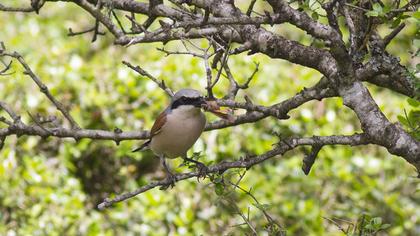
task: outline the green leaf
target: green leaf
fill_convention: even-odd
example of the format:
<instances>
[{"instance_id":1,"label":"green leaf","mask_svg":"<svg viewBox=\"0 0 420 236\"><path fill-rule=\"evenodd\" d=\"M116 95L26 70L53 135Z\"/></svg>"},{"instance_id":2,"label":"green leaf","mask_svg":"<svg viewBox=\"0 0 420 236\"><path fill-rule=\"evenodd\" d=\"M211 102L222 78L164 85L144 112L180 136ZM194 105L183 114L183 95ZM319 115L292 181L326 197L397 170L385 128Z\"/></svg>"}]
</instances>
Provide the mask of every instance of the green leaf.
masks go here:
<instances>
[{"instance_id":1,"label":"green leaf","mask_svg":"<svg viewBox=\"0 0 420 236\"><path fill-rule=\"evenodd\" d=\"M409 126L409 124L407 120L404 116L400 115L398 115L397 118L401 124L406 125L404 126Z\"/></svg>"},{"instance_id":2,"label":"green leaf","mask_svg":"<svg viewBox=\"0 0 420 236\"><path fill-rule=\"evenodd\" d=\"M390 227L392 225L390 224L382 224L380 228L382 230L384 230Z\"/></svg>"},{"instance_id":3,"label":"green leaf","mask_svg":"<svg viewBox=\"0 0 420 236\"><path fill-rule=\"evenodd\" d=\"M383 10L382 6L378 3L374 3L373 6L372 5L374 11L378 12L378 13L383 11Z\"/></svg>"},{"instance_id":4,"label":"green leaf","mask_svg":"<svg viewBox=\"0 0 420 236\"><path fill-rule=\"evenodd\" d=\"M220 196L223 195L224 191L224 187L223 184L219 183L218 182L215 186L215 191L216 195Z\"/></svg>"},{"instance_id":5,"label":"green leaf","mask_svg":"<svg viewBox=\"0 0 420 236\"><path fill-rule=\"evenodd\" d=\"M376 4L373 4L372 8L374 9L364 14L367 16L384 16L386 12L386 10L390 11L389 10L391 9L387 9L382 8L382 6L378 3L374 3Z\"/></svg>"},{"instance_id":6,"label":"green leaf","mask_svg":"<svg viewBox=\"0 0 420 236\"><path fill-rule=\"evenodd\" d=\"M376 217L372 219L371 222L372 222L374 226L378 226L382 224L382 218L380 217Z\"/></svg>"},{"instance_id":7,"label":"green leaf","mask_svg":"<svg viewBox=\"0 0 420 236\"><path fill-rule=\"evenodd\" d=\"M217 175L216 175L212 181L212 182L216 184L221 183L223 183L223 176Z\"/></svg>"},{"instance_id":8,"label":"green leaf","mask_svg":"<svg viewBox=\"0 0 420 236\"><path fill-rule=\"evenodd\" d=\"M420 11L418 11L414 13L413 16L415 19L420 20Z\"/></svg>"},{"instance_id":9,"label":"green leaf","mask_svg":"<svg viewBox=\"0 0 420 236\"><path fill-rule=\"evenodd\" d=\"M390 12L391 11L391 7L389 5L385 5L382 9L383 13L385 14Z\"/></svg>"},{"instance_id":10,"label":"green leaf","mask_svg":"<svg viewBox=\"0 0 420 236\"><path fill-rule=\"evenodd\" d=\"M401 20L402 19L398 18L394 20L391 25L392 28L396 28L401 22Z\"/></svg>"},{"instance_id":11,"label":"green leaf","mask_svg":"<svg viewBox=\"0 0 420 236\"><path fill-rule=\"evenodd\" d=\"M368 11L365 15L370 17L371 16L379 16L378 12L374 11Z\"/></svg>"},{"instance_id":12,"label":"green leaf","mask_svg":"<svg viewBox=\"0 0 420 236\"><path fill-rule=\"evenodd\" d=\"M313 12L312 15L311 15L314 20L318 20L319 16L317 12Z\"/></svg>"},{"instance_id":13,"label":"green leaf","mask_svg":"<svg viewBox=\"0 0 420 236\"><path fill-rule=\"evenodd\" d=\"M252 204L255 206L259 209L264 211L268 210L271 206L270 204Z\"/></svg>"},{"instance_id":14,"label":"green leaf","mask_svg":"<svg viewBox=\"0 0 420 236\"><path fill-rule=\"evenodd\" d=\"M373 225L369 224L368 224L363 228L370 230L374 230L375 229Z\"/></svg>"},{"instance_id":15,"label":"green leaf","mask_svg":"<svg viewBox=\"0 0 420 236\"><path fill-rule=\"evenodd\" d=\"M417 100L412 98L408 98L407 101L412 107L416 107L420 106L420 101Z\"/></svg>"}]
</instances>

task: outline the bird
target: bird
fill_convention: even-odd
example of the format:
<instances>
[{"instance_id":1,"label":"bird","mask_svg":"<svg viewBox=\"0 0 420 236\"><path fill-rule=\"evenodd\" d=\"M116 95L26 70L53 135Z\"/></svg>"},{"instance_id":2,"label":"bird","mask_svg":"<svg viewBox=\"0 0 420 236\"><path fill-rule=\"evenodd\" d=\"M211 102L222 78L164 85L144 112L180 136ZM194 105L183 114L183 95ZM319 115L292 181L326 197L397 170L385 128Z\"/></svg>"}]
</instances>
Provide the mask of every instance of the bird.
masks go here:
<instances>
[{"instance_id":1,"label":"bird","mask_svg":"<svg viewBox=\"0 0 420 236\"><path fill-rule=\"evenodd\" d=\"M149 148L160 160L165 170L171 186L174 186L176 179L175 175L168 168L165 158L171 159L181 157L186 161L195 163L200 172L206 171L207 167L203 163L187 157L187 152L194 144L203 132L206 122L206 118L201 109L207 107L207 100L199 91L187 88L180 90L174 94L168 107L158 116L153 125L150 132L150 138L138 148L133 150L133 152L145 150Z\"/></svg>"}]
</instances>

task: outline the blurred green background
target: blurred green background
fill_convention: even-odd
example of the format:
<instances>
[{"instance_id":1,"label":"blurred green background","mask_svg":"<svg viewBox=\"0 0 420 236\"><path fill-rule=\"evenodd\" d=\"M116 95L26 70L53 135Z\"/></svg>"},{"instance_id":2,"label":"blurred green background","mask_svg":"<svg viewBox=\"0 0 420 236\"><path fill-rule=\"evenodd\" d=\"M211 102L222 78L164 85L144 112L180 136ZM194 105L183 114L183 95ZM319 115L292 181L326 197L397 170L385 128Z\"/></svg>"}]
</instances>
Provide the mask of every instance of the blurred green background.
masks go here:
<instances>
[{"instance_id":1,"label":"blurred green background","mask_svg":"<svg viewBox=\"0 0 420 236\"><path fill-rule=\"evenodd\" d=\"M220 190L207 180L198 182L194 179L179 182L174 188L164 191L155 189L103 211L96 210L96 205L104 198L135 189L152 180L163 178L164 174L157 159L149 152L131 154L131 148L139 145L142 141L124 141L117 145L110 141L81 140L9 136L0 154L0 235L242 235L250 232L237 213L249 214L250 221L261 235L268 235L267 223L259 207L263 207L291 235L344 235L333 221L345 228L353 227L363 218L383 226L383 235L420 235L420 182L415 177L415 170L402 159L388 154L386 150L372 145L357 147L323 147L308 177L300 170L304 149L300 148L281 157L276 157L247 171L239 186L250 189L261 205L256 204L249 196L238 190L226 189ZM113 45L113 39L109 32L94 43L90 42L92 34L68 38L68 28L78 31L91 27L94 23L91 17L72 4L58 3L47 3L40 15L0 12L0 38L9 50L20 52L35 72L50 89L54 96L71 109L71 113L83 128L112 130L117 127L125 131L149 129L155 117L166 105L169 99L152 81L140 77L122 64L122 59L141 66L152 74L163 79L174 91L189 86L204 92L205 82L204 64L200 59L187 56L168 56L155 49L162 44L135 45L128 48ZM268 119L255 123L204 133L192 150L203 153L202 161L209 163L225 160L236 160L248 153L260 154L270 149L279 140L274 133L280 133L282 137L360 133L359 124L352 111L344 106L341 99L333 98L327 100L310 102L289 113L291 118L287 120ZM321 76L318 72L280 60L274 60L262 55L247 56L243 54L230 59L229 64L238 81L245 81L254 69L254 62L260 62L260 69L248 90L238 95L240 101L246 93L254 102L266 105L279 102L316 83ZM15 62L12 68L14 74L0 77L0 100L6 102L22 115L24 122L33 123L27 113L61 117L29 77L23 75L21 66ZM382 110L392 122L398 121L397 116L411 109L404 96L369 85L373 95ZM413 60L407 52L415 48L410 38L416 31L416 24L408 22L409 26L397 38L389 49L401 57L404 64L412 66ZM310 38L289 24L272 28L305 44L310 44ZM223 79L216 91L219 96L226 92L227 81ZM170 162L176 171L189 171L184 167L177 167L182 161L176 160ZM180 48L180 43L169 43L166 48L176 50ZM230 171L225 178L237 180L236 171ZM217 117L209 115L208 119L212 121ZM3 111L0 116L7 116Z\"/></svg>"}]
</instances>

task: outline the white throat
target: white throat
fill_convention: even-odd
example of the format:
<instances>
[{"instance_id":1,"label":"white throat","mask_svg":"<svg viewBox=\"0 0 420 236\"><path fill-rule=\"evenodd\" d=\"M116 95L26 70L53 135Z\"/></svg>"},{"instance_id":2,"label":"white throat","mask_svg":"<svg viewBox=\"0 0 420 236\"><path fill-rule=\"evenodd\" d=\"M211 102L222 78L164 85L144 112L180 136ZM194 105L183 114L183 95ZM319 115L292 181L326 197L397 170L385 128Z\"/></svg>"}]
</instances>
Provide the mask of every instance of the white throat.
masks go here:
<instances>
[{"instance_id":1,"label":"white throat","mask_svg":"<svg viewBox=\"0 0 420 236\"><path fill-rule=\"evenodd\" d=\"M194 106L190 105L181 105L171 111L171 113L172 113L177 116L183 116L187 117L196 116L200 116L201 112L201 108L198 108Z\"/></svg>"}]
</instances>

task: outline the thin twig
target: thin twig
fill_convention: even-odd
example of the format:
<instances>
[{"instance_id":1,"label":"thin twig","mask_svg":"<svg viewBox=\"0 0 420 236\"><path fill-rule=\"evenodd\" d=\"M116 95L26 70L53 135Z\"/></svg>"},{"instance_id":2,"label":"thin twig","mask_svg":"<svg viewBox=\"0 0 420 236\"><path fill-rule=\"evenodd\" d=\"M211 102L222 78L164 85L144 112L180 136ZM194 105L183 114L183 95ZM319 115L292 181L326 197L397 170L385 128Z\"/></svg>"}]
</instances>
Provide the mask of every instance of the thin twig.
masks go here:
<instances>
[{"instance_id":1,"label":"thin twig","mask_svg":"<svg viewBox=\"0 0 420 236\"><path fill-rule=\"evenodd\" d=\"M246 89L249 87L249 84L259 70L259 63L253 63L255 64L255 68L253 72L252 73L243 84L239 84L234 78L232 73L230 70L229 66L226 64L224 68L225 72L226 72L226 76L229 80L230 86L229 84L229 89L227 95L223 98L228 99L234 99L239 91L241 89L245 90Z\"/></svg>"},{"instance_id":2,"label":"thin twig","mask_svg":"<svg viewBox=\"0 0 420 236\"><path fill-rule=\"evenodd\" d=\"M0 101L0 108L6 111L7 114L8 112L8 114L13 120L13 122L15 122L19 120L20 120L20 116L19 116L4 102Z\"/></svg>"},{"instance_id":3,"label":"thin twig","mask_svg":"<svg viewBox=\"0 0 420 236\"><path fill-rule=\"evenodd\" d=\"M56 107L64 116L69 122L70 123L72 128L75 129L80 129L80 127L67 110L62 103L59 102L50 92L48 88L32 70L21 55L19 53L15 52L13 53L1 53L0 55L13 57L14 58L18 60L23 67L24 67L25 71L24 73L32 78L32 79L37 85L40 89L40 91L46 95L46 96Z\"/></svg>"},{"instance_id":4,"label":"thin twig","mask_svg":"<svg viewBox=\"0 0 420 236\"><path fill-rule=\"evenodd\" d=\"M99 20L97 19L95 19L95 24L93 30L94 33L93 34L91 42L95 42L97 39L97 37L99 33ZM102 6L102 0L98 0L96 4L96 8L99 12L101 10Z\"/></svg>"},{"instance_id":5,"label":"thin twig","mask_svg":"<svg viewBox=\"0 0 420 236\"><path fill-rule=\"evenodd\" d=\"M307 175L308 175L312 167L319 152L322 148L322 145L314 145L312 148L311 152L304 157L302 163L302 169L306 176ZM315 135L314 138L316 138Z\"/></svg>"},{"instance_id":6,"label":"thin twig","mask_svg":"<svg viewBox=\"0 0 420 236\"><path fill-rule=\"evenodd\" d=\"M356 9L366 12L370 11L368 10L370 9L366 9L355 5L349 3L345 3L346 6Z\"/></svg>"},{"instance_id":7,"label":"thin twig","mask_svg":"<svg viewBox=\"0 0 420 236\"><path fill-rule=\"evenodd\" d=\"M5 118L6 117L0 116L0 122L5 123L5 124L10 126L13 125L13 122L10 121Z\"/></svg>"},{"instance_id":8,"label":"thin twig","mask_svg":"<svg viewBox=\"0 0 420 236\"><path fill-rule=\"evenodd\" d=\"M126 34L126 30L125 30L123 25L119 18L113 9L112 11L111 9L111 12L113 16L116 20L118 25L123 33Z\"/></svg>"},{"instance_id":9,"label":"thin twig","mask_svg":"<svg viewBox=\"0 0 420 236\"><path fill-rule=\"evenodd\" d=\"M256 230L255 226L252 225L249 218L249 206L248 209L248 216L245 216L241 211L237 205L231 199L231 205L234 206L235 210L236 210L236 214L237 214L244 220L244 224L242 225L247 225L252 232L252 234L253 236L257 236L258 234ZM238 224L237 226L239 226Z\"/></svg>"},{"instance_id":10,"label":"thin twig","mask_svg":"<svg viewBox=\"0 0 420 236\"><path fill-rule=\"evenodd\" d=\"M348 9L346 6L344 6L342 7L344 14L346 23L349 29L350 35L350 43L351 53L352 53L356 52L357 48L357 44L356 46L357 40L356 29L352 18Z\"/></svg>"},{"instance_id":11,"label":"thin twig","mask_svg":"<svg viewBox=\"0 0 420 236\"><path fill-rule=\"evenodd\" d=\"M6 67L4 69L0 70L0 74L1 76L5 75L9 75L13 73L4 73L6 72L10 69L13 61L12 60L7 64L2 61L1 60L2 64Z\"/></svg>"},{"instance_id":12,"label":"thin twig","mask_svg":"<svg viewBox=\"0 0 420 236\"><path fill-rule=\"evenodd\" d=\"M205 13L203 18L202 25L206 25L209 19L210 14L210 10L207 6L204 10L205 10Z\"/></svg>"},{"instance_id":13,"label":"thin twig","mask_svg":"<svg viewBox=\"0 0 420 236\"><path fill-rule=\"evenodd\" d=\"M28 111L27 113L30 117L32 120L33 121L34 121L37 126L43 130L48 134L48 136L52 134L50 131L43 127L41 123Z\"/></svg>"},{"instance_id":14,"label":"thin twig","mask_svg":"<svg viewBox=\"0 0 420 236\"><path fill-rule=\"evenodd\" d=\"M157 48L157 50L162 52L166 53L166 56L171 55L189 55L200 58L204 59L207 56L200 54L189 51L173 51L167 50L164 48Z\"/></svg>"},{"instance_id":15,"label":"thin twig","mask_svg":"<svg viewBox=\"0 0 420 236\"><path fill-rule=\"evenodd\" d=\"M223 69L227 63L229 57L230 47L231 42L229 42L225 50L224 54L222 58L221 65L219 70L214 81L213 82L210 87L212 88L217 84L219 80Z\"/></svg>"},{"instance_id":16,"label":"thin twig","mask_svg":"<svg viewBox=\"0 0 420 236\"><path fill-rule=\"evenodd\" d=\"M397 27L388 35L383 39L384 48L386 48L387 45L400 33L402 29L406 26L405 23L400 24L398 27Z\"/></svg>"},{"instance_id":17,"label":"thin twig","mask_svg":"<svg viewBox=\"0 0 420 236\"><path fill-rule=\"evenodd\" d=\"M257 198L252 194L251 189L249 190L247 190L239 186L239 183L232 183L230 180L229 183L240 190L253 199L253 200L256 204L258 209L262 211L267 220L270 224L271 225L275 225L280 228L283 232L284 230L284 229L277 221L272 218L264 208L260 207L261 205ZM242 179L243 177L243 176L239 178Z\"/></svg>"},{"instance_id":18,"label":"thin twig","mask_svg":"<svg viewBox=\"0 0 420 236\"><path fill-rule=\"evenodd\" d=\"M70 29L69 27L68 31L69 31L67 35L68 36L75 36L80 35L94 31L95 31L96 25L95 23L95 26L92 27L88 29L77 32L74 32L71 27ZM100 35L104 35L107 33L103 32L99 32L99 30L96 34Z\"/></svg>"},{"instance_id":19,"label":"thin twig","mask_svg":"<svg viewBox=\"0 0 420 236\"><path fill-rule=\"evenodd\" d=\"M336 225L339 230L346 234L348 233L340 224L333 220L327 217L323 217L325 216L321 217L329 221L335 225Z\"/></svg>"},{"instance_id":20,"label":"thin twig","mask_svg":"<svg viewBox=\"0 0 420 236\"><path fill-rule=\"evenodd\" d=\"M335 29L335 31L341 35L341 33L338 22L337 18L337 14L334 13L335 10L334 9L338 1L339 0L333 0L321 5L323 7L327 14L327 18L330 26Z\"/></svg>"},{"instance_id":21,"label":"thin twig","mask_svg":"<svg viewBox=\"0 0 420 236\"><path fill-rule=\"evenodd\" d=\"M229 82L229 88L227 93L225 97L223 98L228 99L235 99L236 96L238 91L239 91L239 86L237 82L234 78L232 73L231 72L230 68L227 63L226 65L225 63L224 68L224 69L228 78Z\"/></svg>"},{"instance_id":22,"label":"thin twig","mask_svg":"<svg viewBox=\"0 0 420 236\"><path fill-rule=\"evenodd\" d=\"M5 6L1 4L0 5L0 11L13 12L32 12L36 10L31 7L11 7Z\"/></svg>"},{"instance_id":23,"label":"thin twig","mask_svg":"<svg viewBox=\"0 0 420 236\"><path fill-rule=\"evenodd\" d=\"M214 85L212 85L212 71L210 67L209 58L208 50L207 49L204 53L204 57L203 59L205 67L207 81L207 85L206 87L207 93L209 98L212 99L214 98L213 89Z\"/></svg>"},{"instance_id":24,"label":"thin twig","mask_svg":"<svg viewBox=\"0 0 420 236\"><path fill-rule=\"evenodd\" d=\"M140 25L136 20L136 16L134 12L130 12L131 16L127 15L125 15L126 18L130 20L131 24L131 31L134 32L138 31L140 29L139 25Z\"/></svg>"},{"instance_id":25,"label":"thin twig","mask_svg":"<svg viewBox=\"0 0 420 236\"><path fill-rule=\"evenodd\" d=\"M142 24L141 24L136 21L135 14L133 13L131 13L131 16L127 15L124 16L128 19L129 19L132 24L131 28L131 32L126 32L126 34L139 34L144 32L145 34L149 34L150 32L145 29Z\"/></svg>"},{"instance_id":26,"label":"thin twig","mask_svg":"<svg viewBox=\"0 0 420 236\"><path fill-rule=\"evenodd\" d=\"M252 0L246 12L246 15L249 16L250 16L253 11L254 6L256 2L256 0Z\"/></svg>"},{"instance_id":27,"label":"thin twig","mask_svg":"<svg viewBox=\"0 0 420 236\"><path fill-rule=\"evenodd\" d=\"M174 95L173 91L165 85L164 81L162 80L160 80L153 76L149 73L143 69L139 66L134 66L130 63L126 61L121 62L128 67L135 71L141 75L146 77L153 81L154 82L171 97Z\"/></svg>"},{"instance_id":28,"label":"thin twig","mask_svg":"<svg viewBox=\"0 0 420 236\"><path fill-rule=\"evenodd\" d=\"M97 40L97 36L100 35L99 28L99 20L97 20L96 19L95 24L93 28L93 33L94 31L91 42L93 43L94 42Z\"/></svg>"},{"instance_id":29,"label":"thin twig","mask_svg":"<svg viewBox=\"0 0 420 236\"><path fill-rule=\"evenodd\" d=\"M249 87L249 83L250 83L256 74L259 70L259 67L260 63L258 62L254 62L255 66L255 68L251 75L248 78L244 84L238 86L242 89L247 89Z\"/></svg>"},{"instance_id":30,"label":"thin twig","mask_svg":"<svg viewBox=\"0 0 420 236\"><path fill-rule=\"evenodd\" d=\"M1 151L4 146L6 138L6 136L0 136L0 149Z\"/></svg>"}]
</instances>

